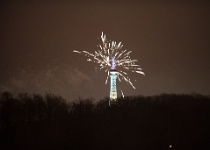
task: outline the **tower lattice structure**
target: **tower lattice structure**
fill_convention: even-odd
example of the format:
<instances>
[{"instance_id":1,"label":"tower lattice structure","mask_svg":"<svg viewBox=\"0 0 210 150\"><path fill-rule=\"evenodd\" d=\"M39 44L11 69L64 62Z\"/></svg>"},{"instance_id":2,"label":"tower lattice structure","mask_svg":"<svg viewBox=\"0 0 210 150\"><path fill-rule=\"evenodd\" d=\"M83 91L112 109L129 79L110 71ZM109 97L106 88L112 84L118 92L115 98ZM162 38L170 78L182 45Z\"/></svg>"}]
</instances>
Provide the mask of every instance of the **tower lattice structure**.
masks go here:
<instances>
[{"instance_id":1,"label":"tower lattice structure","mask_svg":"<svg viewBox=\"0 0 210 150\"><path fill-rule=\"evenodd\" d=\"M113 71L110 71L110 97L109 104L110 106L113 105L117 104L117 90L116 81L118 74L119 73L115 70L111 70Z\"/></svg>"}]
</instances>

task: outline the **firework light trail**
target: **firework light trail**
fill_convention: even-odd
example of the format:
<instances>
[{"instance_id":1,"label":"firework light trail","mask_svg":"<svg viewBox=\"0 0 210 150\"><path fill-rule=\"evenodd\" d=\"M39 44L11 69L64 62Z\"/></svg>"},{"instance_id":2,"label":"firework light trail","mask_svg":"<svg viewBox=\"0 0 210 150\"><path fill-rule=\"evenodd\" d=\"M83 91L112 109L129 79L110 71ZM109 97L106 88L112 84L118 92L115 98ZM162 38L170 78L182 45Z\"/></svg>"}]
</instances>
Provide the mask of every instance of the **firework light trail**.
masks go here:
<instances>
[{"instance_id":1,"label":"firework light trail","mask_svg":"<svg viewBox=\"0 0 210 150\"><path fill-rule=\"evenodd\" d=\"M129 54L133 51L122 50L123 45L122 44L121 42L117 43L114 41L107 41L106 35L102 33L101 37L102 43L102 45L99 44L99 48L101 48L93 53L92 53L85 51L80 51L74 50L73 52L77 53L82 54L88 57L87 61L91 61L95 63L98 63L100 67L100 69L105 69L105 72L107 72L107 75L105 83L106 85L111 70L116 70L117 67L118 75L118 80L121 82L123 80L127 82L129 84L135 89L135 88L128 75L126 71L130 70L129 71L144 75L145 75L139 65L135 64L135 63L139 61L135 59L131 59ZM124 98L124 94L122 92L122 94Z\"/></svg>"}]
</instances>

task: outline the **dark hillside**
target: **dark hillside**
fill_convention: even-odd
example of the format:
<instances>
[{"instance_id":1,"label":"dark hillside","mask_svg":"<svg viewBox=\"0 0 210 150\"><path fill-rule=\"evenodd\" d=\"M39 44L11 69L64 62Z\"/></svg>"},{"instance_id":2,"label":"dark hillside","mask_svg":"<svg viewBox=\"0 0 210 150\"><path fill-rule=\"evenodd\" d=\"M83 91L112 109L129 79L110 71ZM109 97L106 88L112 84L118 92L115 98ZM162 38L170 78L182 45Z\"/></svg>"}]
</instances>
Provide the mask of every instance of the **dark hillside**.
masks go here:
<instances>
[{"instance_id":1,"label":"dark hillside","mask_svg":"<svg viewBox=\"0 0 210 150\"><path fill-rule=\"evenodd\" d=\"M92 99L79 99L71 103L67 103L67 101L60 96L49 94L44 96L38 95L21 94L17 97L13 97L10 93L6 92L1 94L0 105L0 149L40 149L55 149L53 150L62 149L97 149L133 149L156 150L173 149L184 150L188 149L195 150L205 150L210 149L210 97L197 94L183 94L179 95L175 94L164 94L156 96L149 96L127 97L118 100L118 106L108 107L108 98L94 103Z\"/></svg>"}]
</instances>

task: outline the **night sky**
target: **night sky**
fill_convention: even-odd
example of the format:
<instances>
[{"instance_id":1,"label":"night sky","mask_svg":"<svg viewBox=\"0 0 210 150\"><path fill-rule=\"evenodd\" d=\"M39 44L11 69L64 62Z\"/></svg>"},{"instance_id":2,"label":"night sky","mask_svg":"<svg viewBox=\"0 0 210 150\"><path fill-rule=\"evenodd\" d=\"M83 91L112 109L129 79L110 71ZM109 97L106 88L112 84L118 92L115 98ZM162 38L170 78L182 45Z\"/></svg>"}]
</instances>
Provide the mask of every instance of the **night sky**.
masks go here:
<instances>
[{"instance_id":1,"label":"night sky","mask_svg":"<svg viewBox=\"0 0 210 150\"><path fill-rule=\"evenodd\" d=\"M121 97L120 90L124 92L125 96L138 95L142 95L146 96L164 93L177 93L177 94L194 92L206 95L210 94L210 29L210 2L206 1L162 1L114 1L91 0L89 1L70 1L20 2L0 2L0 64L0 92L8 91L14 94L27 92L31 94L35 93L44 94L47 92L58 94L69 100L73 100L79 97L101 99L109 96L109 84L105 85L106 74L103 70L99 70L99 65L91 62L86 62L87 58L82 55L73 52L73 50L93 52L98 49L97 45L101 43L100 36L102 31L106 34L108 39L114 40L120 42L124 45L123 49L127 49L133 51L130 55L132 59L138 59L138 63L142 68L145 73L145 76L133 73L128 73L136 88L135 90L129 85L124 82L117 82L118 93Z\"/></svg>"}]
</instances>

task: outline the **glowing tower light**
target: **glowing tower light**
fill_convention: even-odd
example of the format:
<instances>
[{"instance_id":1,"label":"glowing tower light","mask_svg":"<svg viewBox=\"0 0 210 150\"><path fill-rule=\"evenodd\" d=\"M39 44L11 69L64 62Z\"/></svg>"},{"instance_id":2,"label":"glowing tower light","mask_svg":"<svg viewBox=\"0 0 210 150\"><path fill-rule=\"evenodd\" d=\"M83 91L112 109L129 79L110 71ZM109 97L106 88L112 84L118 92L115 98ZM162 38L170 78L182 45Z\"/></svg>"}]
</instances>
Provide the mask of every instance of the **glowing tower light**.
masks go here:
<instances>
[{"instance_id":1,"label":"glowing tower light","mask_svg":"<svg viewBox=\"0 0 210 150\"><path fill-rule=\"evenodd\" d=\"M116 70L116 65L115 58L116 57L112 56L112 63L110 73L109 77L110 75L110 97L109 104L110 106L114 104L117 104L117 91L116 80L118 76L118 72Z\"/></svg>"}]
</instances>

